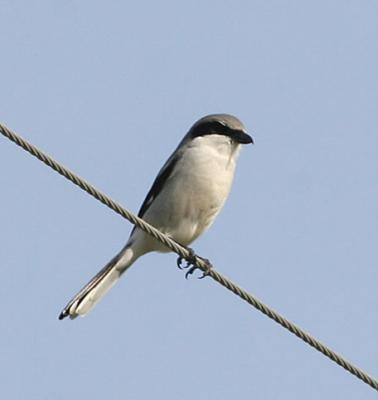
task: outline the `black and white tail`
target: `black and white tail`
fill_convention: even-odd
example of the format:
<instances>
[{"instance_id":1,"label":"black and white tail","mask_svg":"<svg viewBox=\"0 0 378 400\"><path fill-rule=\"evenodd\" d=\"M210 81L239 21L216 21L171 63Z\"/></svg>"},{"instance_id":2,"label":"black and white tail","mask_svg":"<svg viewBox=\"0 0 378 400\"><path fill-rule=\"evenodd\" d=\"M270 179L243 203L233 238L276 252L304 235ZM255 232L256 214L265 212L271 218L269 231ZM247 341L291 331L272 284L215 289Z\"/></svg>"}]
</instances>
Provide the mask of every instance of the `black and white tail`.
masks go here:
<instances>
[{"instance_id":1,"label":"black and white tail","mask_svg":"<svg viewBox=\"0 0 378 400\"><path fill-rule=\"evenodd\" d=\"M61 320L68 316L72 319L76 318L78 316L84 316L94 307L119 279L125 270L132 265L135 260L134 253L131 247L126 247L90 280L75 296L66 306L59 315L59 319Z\"/></svg>"}]
</instances>

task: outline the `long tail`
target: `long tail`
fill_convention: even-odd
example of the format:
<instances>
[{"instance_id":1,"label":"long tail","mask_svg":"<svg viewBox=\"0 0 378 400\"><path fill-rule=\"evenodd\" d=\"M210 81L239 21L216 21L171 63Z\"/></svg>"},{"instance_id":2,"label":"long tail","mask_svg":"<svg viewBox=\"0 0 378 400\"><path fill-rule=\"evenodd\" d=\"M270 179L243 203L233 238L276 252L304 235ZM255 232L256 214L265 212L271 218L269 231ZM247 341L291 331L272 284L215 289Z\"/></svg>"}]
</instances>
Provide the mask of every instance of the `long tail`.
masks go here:
<instances>
[{"instance_id":1,"label":"long tail","mask_svg":"<svg viewBox=\"0 0 378 400\"><path fill-rule=\"evenodd\" d=\"M116 256L102 269L84 286L66 306L59 315L59 319L61 320L68 316L73 319L80 315L83 316L89 312L102 298L108 291L119 279L125 270L130 267L135 260L134 253L131 247L126 247Z\"/></svg>"}]
</instances>

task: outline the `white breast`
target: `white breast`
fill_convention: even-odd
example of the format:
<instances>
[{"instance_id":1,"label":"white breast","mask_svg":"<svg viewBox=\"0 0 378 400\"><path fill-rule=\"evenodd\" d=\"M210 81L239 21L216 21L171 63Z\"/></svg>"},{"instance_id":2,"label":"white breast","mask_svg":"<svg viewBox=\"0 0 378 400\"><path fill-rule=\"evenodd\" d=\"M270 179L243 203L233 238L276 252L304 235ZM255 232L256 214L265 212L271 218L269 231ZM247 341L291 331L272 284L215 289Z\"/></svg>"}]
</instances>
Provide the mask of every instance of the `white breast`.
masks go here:
<instances>
[{"instance_id":1,"label":"white breast","mask_svg":"<svg viewBox=\"0 0 378 400\"><path fill-rule=\"evenodd\" d=\"M144 218L153 225L169 235L178 242L187 246L209 227L221 209L228 196L233 179L236 160L241 146L232 142L228 137L221 135L208 135L202 137L198 137L191 141L174 167L174 171L165 184L164 188L145 214Z\"/></svg>"}]
</instances>

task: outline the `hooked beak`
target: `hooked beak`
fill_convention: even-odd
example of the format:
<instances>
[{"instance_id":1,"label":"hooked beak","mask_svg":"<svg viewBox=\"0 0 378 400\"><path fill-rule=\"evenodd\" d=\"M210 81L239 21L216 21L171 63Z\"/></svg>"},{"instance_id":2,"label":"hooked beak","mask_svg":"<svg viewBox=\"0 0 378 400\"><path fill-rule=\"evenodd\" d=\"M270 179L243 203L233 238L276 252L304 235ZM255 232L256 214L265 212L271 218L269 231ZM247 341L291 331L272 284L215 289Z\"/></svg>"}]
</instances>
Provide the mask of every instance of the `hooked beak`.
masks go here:
<instances>
[{"instance_id":1,"label":"hooked beak","mask_svg":"<svg viewBox=\"0 0 378 400\"><path fill-rule=\"evenodd\" d=\"M241 144L247 144L251 143L253 144L254 142L251 136L250 136L245 132L241 130L234 133L234 140Z\"/></svg>"}]
</instances>

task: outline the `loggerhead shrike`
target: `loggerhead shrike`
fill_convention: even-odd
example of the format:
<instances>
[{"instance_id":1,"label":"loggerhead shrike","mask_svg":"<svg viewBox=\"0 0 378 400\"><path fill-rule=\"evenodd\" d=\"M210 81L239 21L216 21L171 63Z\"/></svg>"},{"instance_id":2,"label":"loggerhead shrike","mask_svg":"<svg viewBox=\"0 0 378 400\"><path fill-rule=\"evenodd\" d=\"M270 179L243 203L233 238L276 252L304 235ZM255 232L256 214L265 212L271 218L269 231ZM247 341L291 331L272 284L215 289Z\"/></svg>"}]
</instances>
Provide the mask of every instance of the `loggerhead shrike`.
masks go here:
<instances>
[{"instance_id":1,"label":"loggerhead shrike","mask_svg":"<svg viewBox=\"0 0 378 400\"><path fill-rule=\"evenodd\" d=\"M232 115L224 114L214 114L203 117L195 123L163 166L154 182L137 215L183 246L188 246L210 226L223 206L231 188L237 159L242 144L254 143L241 121ZM92 279L67 305L59 316L59 320L68 316L72 319L87 314L119 279L124 272L141 256L151 251L168 252L168 248L139 228L134 227L127 243L123 249L101 270Z\"/></svg>"}]
</instances>

